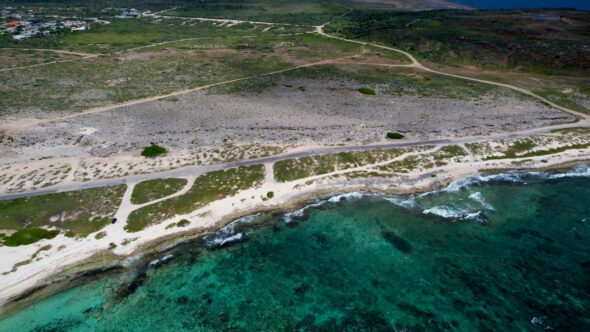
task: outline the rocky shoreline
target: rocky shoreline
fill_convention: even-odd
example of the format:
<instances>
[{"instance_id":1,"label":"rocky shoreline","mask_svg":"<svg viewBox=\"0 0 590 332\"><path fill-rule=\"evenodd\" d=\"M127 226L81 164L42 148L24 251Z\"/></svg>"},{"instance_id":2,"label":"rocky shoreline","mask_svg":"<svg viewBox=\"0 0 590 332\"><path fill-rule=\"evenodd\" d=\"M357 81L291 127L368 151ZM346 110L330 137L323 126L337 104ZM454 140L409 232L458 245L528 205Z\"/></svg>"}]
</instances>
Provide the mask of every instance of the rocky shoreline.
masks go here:
<instances>
[{"instance_id":1,"label":"rocky shoreline","mask_svg":"<svg viewBox=\"0 0 590 332\"><path fill-rule=\"evenodd\" d=\"M299 194L292 195L289 200L268 206L259 206L234 212L226 215L214 222L212 226L191 229L177 233L167 235L138 244L131 252L123 255L118 255L109 250L101 250L82 260L71 264L60 271L55 271L47 276L38 280L32 286L26 287L21 284L13 289L13 293L5 297L0 310L0 317L6 316L36 302L52 295L79 285L86 281L104 277L112 273L120 273L133 268L145 268L157 257L183 243L196 241L208 234L212 234L235 220L251 215L262 213L277 215L295 211L320 200L326 200L333 196L356 192L390 195L405 195L416 194L433 191L446 187L452 182L478 173L493 174L498 174L510 171L527 172L531 171L554 172L560 172L590 161L590 157L578 160L570 160L552 164L541 163L535 167L520 168L512 167L489 169L466 172L457 172L445 178L429 177L420 176L421 180L415 179L415 185L411 187L399 186L391 186L391 181L384 179L360 179L336 182L322 186L313 186Z\"/></svg>"}]
</instances>

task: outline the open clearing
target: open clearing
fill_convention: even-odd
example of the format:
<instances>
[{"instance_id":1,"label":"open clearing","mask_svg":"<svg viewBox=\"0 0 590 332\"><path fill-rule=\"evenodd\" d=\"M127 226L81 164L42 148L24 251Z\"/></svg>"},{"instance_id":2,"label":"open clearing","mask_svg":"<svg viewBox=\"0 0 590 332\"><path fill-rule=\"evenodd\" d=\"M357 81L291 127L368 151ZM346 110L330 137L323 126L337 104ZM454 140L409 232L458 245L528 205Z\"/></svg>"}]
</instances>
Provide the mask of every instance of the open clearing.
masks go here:
<instances>
[{"instance_id":1,"label":"open clearing","mask_svg":"<svg viewBox=\"0 0 590 332\"><path fill-rule=\"evenodd\" d=\"M255 144L280 145L306 144L325 145L345 143L350 144L384 141L386 131L397 130L414 139L480 135L526 129L575 120L572 116L544 105L531 98L500 88L404 69L341 65L331 65L304 69L277 76L255 79L179 96L172 100L163 100L74 117L67 120L49 123L13 134L5 146L15 159L24 153L30 158L43 158L51 150L53 155L72 156L105 156L135 151L157 141L170 150L195 149L202 146L222 147L227 139L242 145ZM357 89L368 85L378 93L374 96L360 94Z\"/></svg>"}]
</instances>

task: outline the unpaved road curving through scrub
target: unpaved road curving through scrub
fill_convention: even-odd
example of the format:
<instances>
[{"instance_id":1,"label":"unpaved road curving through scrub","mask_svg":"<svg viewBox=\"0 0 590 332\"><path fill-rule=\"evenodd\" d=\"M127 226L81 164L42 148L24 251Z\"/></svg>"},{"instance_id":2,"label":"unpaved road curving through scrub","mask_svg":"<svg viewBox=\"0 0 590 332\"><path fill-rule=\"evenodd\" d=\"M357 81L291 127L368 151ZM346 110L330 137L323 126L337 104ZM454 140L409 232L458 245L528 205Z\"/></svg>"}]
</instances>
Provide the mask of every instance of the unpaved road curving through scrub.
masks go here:
<instances>
[{"instance_id":1,"label":"unpaved road curving through scrub","mask_svg":"<svg viewBox=\"0 0 590 332\"><path fill-rule=\"evenodd\" d=\"M420 63L413 55L400 49L361 41L343 38L331 35L324 32L324 25L316 26L316 32L325 37L353 43L375 47L403 54L413 63L407 67L411 67L428 72L439 75L486 84L506 88L527 95L555 108L573 115L579 118L586 119L590 118L588 114L583 113L563 107L543 97L536 94L529 90L509 84L502 83L453 74L444 72L429 68Z\"/></svg>"}]
</instances>

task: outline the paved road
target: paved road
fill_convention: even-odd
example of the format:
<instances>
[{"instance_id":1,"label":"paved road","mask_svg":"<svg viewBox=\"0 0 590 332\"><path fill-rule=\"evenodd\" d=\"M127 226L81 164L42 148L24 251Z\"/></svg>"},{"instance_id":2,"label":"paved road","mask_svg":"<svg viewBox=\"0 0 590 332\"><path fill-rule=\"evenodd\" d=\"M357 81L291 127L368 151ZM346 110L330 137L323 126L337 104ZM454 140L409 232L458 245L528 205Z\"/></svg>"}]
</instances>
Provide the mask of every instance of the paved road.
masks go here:
<instances>
[{"instance_id":1,"label":"paved road","mask_svg":"<svg viewBox=\"0 0 590 332\"><path fill-rule=\"evenodd\" d=\"M506 140L548 133L556 129L590 126L590 120L583 120L578 122L525 130L516 132L497 134L485 136L457 137L446 139L439 139L415 141L399 141L388 143L327 147L323 147L255 159L238 161L212 165L200 166L187 166L171 170L146 174L131 175L115 178L94 180L87 182L71 182L57 185L50 188L14 193L6 193L0 194L0 200L8 200L23 197L27 197L53 193L111 186L125 184L136 183L147 180L175 177L187 177L198 176L213 171L257 164L273 163L282 160L318 155L333 153L410 147L425 146L440 146L454 144L474 143L502 139Z\"/></svg>"}]
</instances>

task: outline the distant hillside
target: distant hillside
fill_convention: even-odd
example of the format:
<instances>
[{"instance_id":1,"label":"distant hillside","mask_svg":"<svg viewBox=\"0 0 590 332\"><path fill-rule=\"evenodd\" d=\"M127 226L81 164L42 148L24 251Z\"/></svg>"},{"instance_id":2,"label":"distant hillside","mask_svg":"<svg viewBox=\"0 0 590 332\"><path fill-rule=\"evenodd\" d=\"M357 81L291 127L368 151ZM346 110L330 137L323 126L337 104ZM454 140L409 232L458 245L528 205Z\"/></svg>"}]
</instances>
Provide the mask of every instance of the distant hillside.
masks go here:
<instances>
[{"instance_id":1,"label":"distant hillside","mask_svg":"<svg viewBox=\"0 0 590 332\"><path fill-rule=\"evenodd\" d=\"M187 7L232 7L239 8L240 6L249 7L253 6L266 7L283 7L287 10L297 7L301 7L319 5L338 5L356 8L361 8L411 10L448 9L468 8L468 7L445 0L305 0L301 1L297 0L203 0L199 1L193 0L95 0L91 1L79 0L20 0L16 1L4 0L0 0L0 5L57 5L62 4L92 7L132 7L140 9L151 8L166 8L178 6Z\"/></svg>"},{"instance_id":2,"label":"distant hillside","mask_svg":"<svg viewBox=\"0 0 590 332\"><path fill-rule=\"evenodd\" d=\"M590 13L581 11L559 10L446 11L406 12L368 11L353 11L329 26L329 31L354 39L362 39L400 47L425 60L445 65L460 66L474 66L491 69L518 70L547 74L569 74L586 75L590 70Z\"/></svg>"},{"instance_id":3,"label":"distant hillside","mask_svg":"<svg viewBox=\"0 0 590 332\"><path fill-rule=\"evenodd\" d=\"M470 7L450 1L444 0L350 0L349 2L353 7L362 8L371 8L375 9L379 8L386 9L413 10L451 9L470 9Z\"/></svg>"},{"instance_id":4,"label":"distant hillside","mask_svg":"<svg viewBox=\"0 0 590 332\"><path fill-rule=\"evenodd\" d=\"M193 0L94 0L90 1L80 0L20 0L16 1L12 0L0 0L0 6L20 6L24 5L31 6L37 5L41 6L54 5L60 5L79 6L95 8L103 8L107 7L120 8L129 8L131 7L139 9L154 8L167 8L175 6L191 4L197 2ZM240 0L231 0L235 2Z\"/></svg>"}]
</instances>

